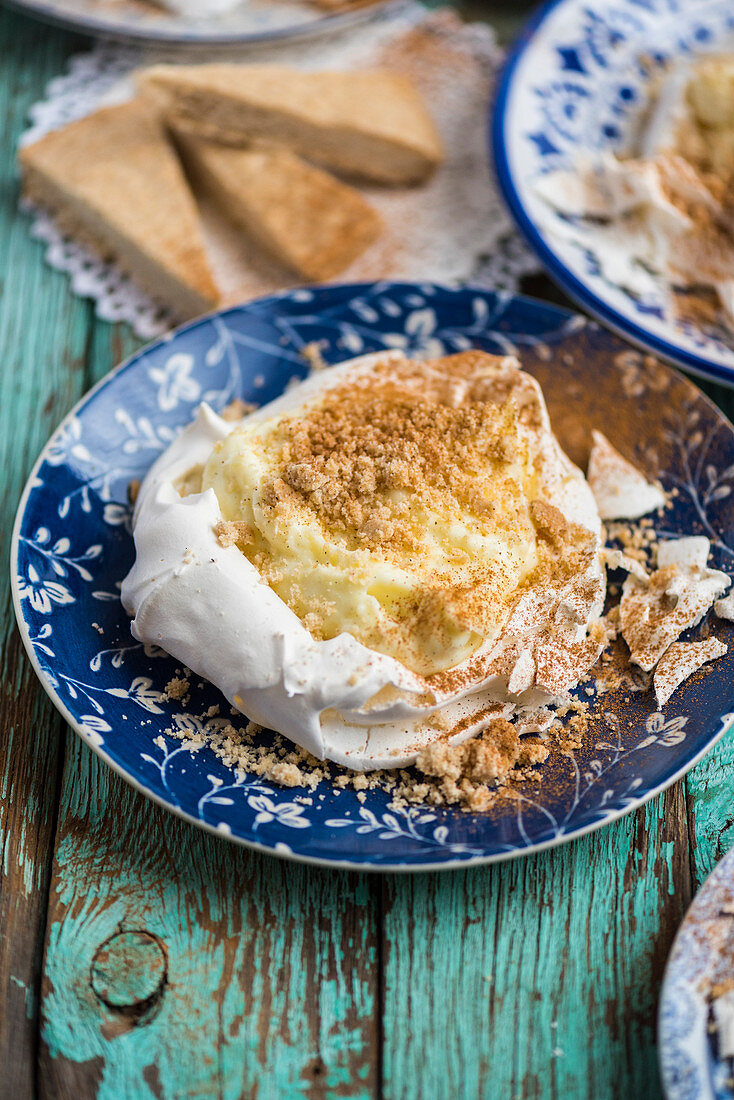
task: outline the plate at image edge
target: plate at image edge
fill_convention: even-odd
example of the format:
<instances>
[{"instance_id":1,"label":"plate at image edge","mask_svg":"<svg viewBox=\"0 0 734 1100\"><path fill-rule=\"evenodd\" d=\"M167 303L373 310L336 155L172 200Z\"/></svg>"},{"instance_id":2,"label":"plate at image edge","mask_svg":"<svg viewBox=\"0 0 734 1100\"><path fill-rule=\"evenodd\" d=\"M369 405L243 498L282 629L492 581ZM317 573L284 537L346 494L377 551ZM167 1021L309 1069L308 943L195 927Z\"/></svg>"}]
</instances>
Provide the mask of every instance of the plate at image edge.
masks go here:
<instances>
[{"instance_id":1,"label":"plate at image edge","mask_svg":"<svg viewBox=\"0 0 734 1100\"><path fill-rule=\"evenodd\" d=\"M734 959L734 851L730 851L721 861L703 885L693 901L678 932L666 967L661 996L658 1025L659 1058L666 1100L734 1100L734 1059L723 1057L712 1005L723 989L731 990Z\"/></svg>"},{"instance_id":2,"label":"plate at image edge","mask_svg":"<svg viewBox=\"0 0 734 1100\"><path fill-rule=\"evenodd\" d=\"M193 754L165 730L201 727L201 716L223 696L193 675L188 707L165 698L164 689L179 664L161 651L134 642L118 589L134 559L127 491L190 420L202 399L219 410L237 397L262 404L279 395L291 380L309 373L303 347L318 343L328 364L388 347L429 358L474 347L500 354L515 353L543 387L555 433L571 458L585 469L592 427L602 427L614 444L677 494L660 535L707 534L712 544L710 563L731 573L734 553L734 428L692 383L585 319L549 304L485 290L384 282L291 291L208 316L139 352L98 384L66 418L42 452L23 493L14 530L11 571L18 626L35 669L55 705L88 745L138 789L195 824L288 858L359 869L427 869L506 859L569 840L630 812L684 774L723 734L734 717L734 650L692 677L658 714L653 694L630 676L597 701L582 688L592 716L583 748L572 755L552 754L536 782L525 782L501 793L486 813L423 806L392 810L385 791L338 791L326 780L312 793L283 788L252 775L238 779L206 747ZM716 620L716 633L732 646L733 624Z\"/></svg>"},{"instance_id":3,"label":"plate at image edge","mask_svg":"<svg viewBox=\"0 0 734 1100\"><path fill-rule=\"evenodd\" d=\"M623 148L633 131L646 100L648 83L666 62L710 50L725 42L734 52L734 8L729 0L621 0L549 0L531 20L513 48L500 80L490 123L493 154L498 183L518 226L553 278L579 303L624 337L698 375L734 385L734 333L706 333L693 323L666 318L664 288L636 297L603 277L597 253L552 230L555 219L561 228L562 218L553 214L536 192L537 181L550 170L571 168L579 155Z\"/></svg>"},{"instance_id":4,"label":"plate at image edge","mask_svg":"<svg viewBox=\"0 0 734 1100\"><path fill-rule=\"evenodd\" d=\"M123 42L168 46L243 46L330 32L362 22L378 12L403 6L407 0L367 0L350 10L329 11L319 7L315 0L244 0L239 7L228 13L195 18L170 11L150 0L117 0L113 3L102 0L5 0L8 6L28 16L70 30Z\"/></svg>"}]
</instances>

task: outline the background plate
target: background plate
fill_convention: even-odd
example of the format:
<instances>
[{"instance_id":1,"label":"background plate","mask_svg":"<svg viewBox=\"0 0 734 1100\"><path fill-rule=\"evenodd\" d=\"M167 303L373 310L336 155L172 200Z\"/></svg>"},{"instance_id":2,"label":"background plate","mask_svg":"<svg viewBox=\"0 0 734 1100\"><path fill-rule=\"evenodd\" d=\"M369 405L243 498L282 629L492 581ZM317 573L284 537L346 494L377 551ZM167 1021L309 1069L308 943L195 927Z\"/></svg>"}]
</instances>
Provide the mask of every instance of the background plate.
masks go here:
<instances>
[{"instance_id":1,"label":"background plate","mask_svg":"<svg viewBox=\"0 0 734 1100\"><path fill-rule=\"evenodd\" d=\"M113 4L97 0L6 0L8 5L28 15L52 24L95 36L110 38L120 41L190 47L220 45L236 46L323 33L361 22L379 9L400 7L404 0L379 0L349 12L329 13L305 0L246 0L239 9L225 15L196 19L177 15L144 0L118 0Z\"/></svg>"},{"instance_id":2,"label":"background plate","mask_svg":"<svg viewBox=\"0 0 734 1100\"><path fill-rule=\"evenodd\" d=\"M711 1018L709 993L715 984L732 979L732 963L734 959L734 851L730 851L707 880L694 900L676 937L666 969L659 1011L659 1048L661 1071L667 1100L734 1100L734 1068L730 1060L719 1059L716 1034L709 1032Z\"/></svg>"},{"instance_id":3,"label":"background plate","mask_svg":"<svg viewBox=\"0 0 734 1100\"><path fill-rule=\"evenodd\" d=\"M428 357L475 346L500 353L516 352L543 386L555 430L571 458L585 465L591 428L600 425L631 458L679 492L660 535L705 533L713 540L712 563L731 572L734 547L734 429L694 385L583 318L540 302L476 289L385 283L292 291L204 318L140 352L91 391L61 425L43 452L26 487L16 520L11 563L16 614L26 647L48 694L85 741L140 790L194 822L249 844L299 859L352 867L415 869L503 859L570 839L630 811L684 773L723 733L734 711L734 653L693 676L660 715L642 677L627 678L593 704L593 720L584 748L572 757L555 754L542 769L542 778L501 797L485 815L423 807L391 812L385 792L369 791L364 806L353 791L338 792L324 782L308 804L291 791L249 776L239 783L208 749L192 754L164 730L201 725L200 715L222 696L195 678L187 712L161 694L177 664L163 653L134 643L119 598L119 585L134 559L126 491L190 419L201 399L220 409L236 396L263 403L278 395L291 378L307 374L303 345L319 342L327 362L389 347ZM731 642L733 626L717 621L716 633Z\"/></svg>"},{"instance_id":4,"label":"background plate","mask_svg":"<svg viewBox=\"0 0 734 1100\"><path fill-rule=\"evenodd\" d=\"M734 384L734 341L730 333L706 334L694 325L666 317L664 287L646 297L635 297L603 278L596 253L553 233L553 223L563 223L534 192L537 180L552 169L572 167L580 154L625 147L646 97L651 73L667 60L732 42L734 11L730 0L552 0L541 8L514 47L500 82L492 123L492 145L499 184L518 225L551 274L567 292L607 324L639 344L700 375Z\"/></svg>"}]
</instances>

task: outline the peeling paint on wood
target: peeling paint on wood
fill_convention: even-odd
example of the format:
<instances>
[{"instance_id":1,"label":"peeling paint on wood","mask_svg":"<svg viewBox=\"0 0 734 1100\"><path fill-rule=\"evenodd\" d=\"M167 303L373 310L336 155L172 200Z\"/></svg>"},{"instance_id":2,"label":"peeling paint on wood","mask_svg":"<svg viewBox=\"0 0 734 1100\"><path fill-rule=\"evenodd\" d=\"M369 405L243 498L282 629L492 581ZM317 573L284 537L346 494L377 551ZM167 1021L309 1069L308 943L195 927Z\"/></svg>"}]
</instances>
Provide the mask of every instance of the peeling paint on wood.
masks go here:
<instances>
[{"instance_id":1,"label":"peeling paint on wood","mask_svg":"<svg viewBox=\"0 0 734 1100\"><path fill-rule=\"evenodd\" d=\"M90 983L96 996L109 1007L124 1012L133 1012L139 1017L162 997L167 981L167 952L164 943L147 931L122 931L114 934L97 948L92 961L90 977Z\"/></svg>"},{"instance_id":2,"label":"peeling paint on wood","mask_svg":"<svg viewBox=\"0 0 734 1100\"><path fill-rule=\"evenodd\" d=\"M376 1094L377 1032L378 878L316 871L251 854L197 830L152 805L115 776L77 740L70 744L65 767L49 913L42 1014L44 1088L50 1097L86 1079L102 1098L154 1096L153 1081L162 1097L218 1095L225 1097L372 1097Z\"/></svg>"},{"instance_id":3,"label":"peeling paint on wood","mask_svg":"<svg viewBox=\"0 0 734 1100\"><path fill-rule=\"evenodd\" d=\"M17 212L15 146L30 106L81 41L73 36L44 32L38 24L16 18L0 8L0 249L0 469L1 473L0 574L7 579L10 534L17 501L33 461L62 414L83 392L85 348L89 314L88 306L70 294L66 280L42 265L42 247L28 238L27 219ZM7 583L3 583L0 596L0 713L2 717L2 761L0 765L0 905L0 1093L20 1098L33 1095L36 1066L37 1004L60 759L63 743L63 725L40 687L26 659L14 623ZM52 406L45 404L48 394L56 395ZM43 315L39 319L38 302L43 301Z\"/></svg>"},{"instance_id":4,"label":"peeling paint on wood","mask_svg":"<svg viewBox=\"0 0 734 1100\"><path fill-rule=\"evenodd\" d=\"M688 849L682 793L678 787L634 815L574 844L509 864L448 875L393 878L386 881L385 928L384 1097L388 1100L419 1100L431 1080L441 1080L441 1097L580 1098L658 1096L659 1088L655 1046L655 1013L665 957L688 901Z\"/></svg>"}]
</instances>

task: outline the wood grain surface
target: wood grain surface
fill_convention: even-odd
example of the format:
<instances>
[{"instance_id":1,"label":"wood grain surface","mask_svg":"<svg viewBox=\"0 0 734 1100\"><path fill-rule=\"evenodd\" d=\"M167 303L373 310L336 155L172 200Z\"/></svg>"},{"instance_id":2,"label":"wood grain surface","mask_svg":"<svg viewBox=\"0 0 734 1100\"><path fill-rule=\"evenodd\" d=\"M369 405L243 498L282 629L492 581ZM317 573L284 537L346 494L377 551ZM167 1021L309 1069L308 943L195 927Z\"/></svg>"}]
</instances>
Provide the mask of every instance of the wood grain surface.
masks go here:
<instances>
[{"instance_id":1,"label":"wood grain surface","mask_svg":"<svg viewBox=\"0 0 734 1100\"><path fill-rule=\"evenodd\" d=\"M440 874L364 876L314 870L254 854L202 833L152 805L109 770L69 731L45 697L21 648L4 586L0 675L3 738L0 802L0 1097L139 1098L359 1098L379 1100L650 1098L660 1096L655 1044L655 1017L662 970L674 934L692 894L734 839L734 738L727 736L681 784L616 824L563 848L495 867ZM0 463L3 479L0 549L5 577L13 515L29 469L53 427L86 389L139 344L129 332L97 321L90 306L71 294L65 277L49 270L18 209L14 149L29 107L85 41L0 9ZM494 7L472 3L507 36L531 5L506 1ZM705 387L727 412L734 410L731 392ZM530 291L561 299L546 280L534 279Z\"/></svg>"}]
</instances>

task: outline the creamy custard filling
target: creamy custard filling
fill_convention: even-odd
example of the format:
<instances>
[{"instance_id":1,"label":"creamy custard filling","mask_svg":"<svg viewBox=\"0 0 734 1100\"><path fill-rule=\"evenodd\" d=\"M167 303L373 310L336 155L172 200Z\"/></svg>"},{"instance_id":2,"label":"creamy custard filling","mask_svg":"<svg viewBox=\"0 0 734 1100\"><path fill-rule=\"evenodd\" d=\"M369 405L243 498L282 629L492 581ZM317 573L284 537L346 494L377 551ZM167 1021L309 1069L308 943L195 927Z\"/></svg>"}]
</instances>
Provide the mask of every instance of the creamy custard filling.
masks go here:
<instances>
[{"instance_id":1,"label":"creamy custard filling","mask_svg":"<svg viewBox=\"0 0 734 1100\"><path fill-rule=\"evenodd\" d=\"M344 383L294 412L242 425L214 447L199 479L189 477L183 491L214 489L224 519L219 539L237 545L271 587L319 641L333 638L346 631L372 650L394 657L411 670L426 677L456 666L499 635L518 593L541 565L538 534L532 512L538 484L532 440L511 393L494 394L494 399L445 404L428 384L419 389L393 369L392 378L375 374L367 383Z\"/></svg>"}]
</instances>

